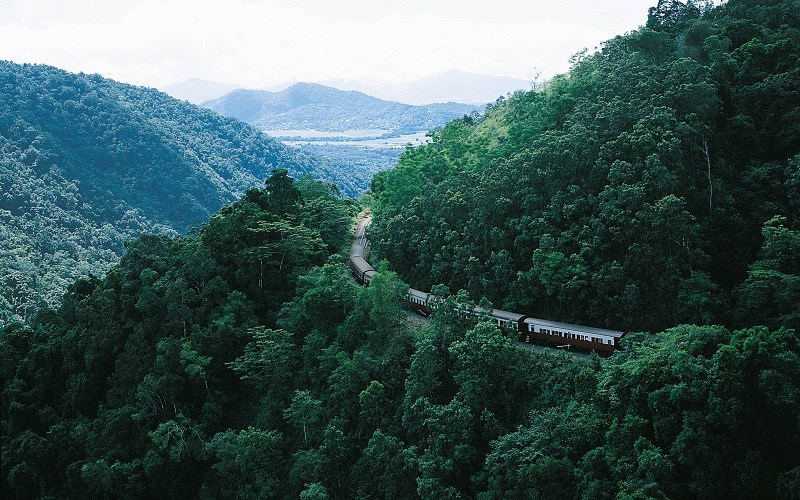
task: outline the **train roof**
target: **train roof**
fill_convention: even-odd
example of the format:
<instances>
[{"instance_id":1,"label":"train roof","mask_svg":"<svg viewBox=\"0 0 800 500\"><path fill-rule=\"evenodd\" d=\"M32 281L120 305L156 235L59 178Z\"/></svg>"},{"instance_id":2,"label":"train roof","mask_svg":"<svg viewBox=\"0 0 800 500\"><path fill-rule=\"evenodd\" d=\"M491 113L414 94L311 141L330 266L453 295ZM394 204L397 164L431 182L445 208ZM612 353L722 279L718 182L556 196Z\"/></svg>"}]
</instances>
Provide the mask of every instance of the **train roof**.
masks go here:
<instances>
[{"instance_id":1,"label":"train roof","mask_svg":"<svg viewBox=\"0 0 800 500\"><path fill-rule=\"evenodd\" d=\"M409 295L414 296L420 298L427 298L429 294L425 292L411 288L410 287L408 291Z\"/></svg>"},{"instance_id":2,"label":"train roof","mask_svg":"<svg viewBox=\"0 0 800 500\"><path fill-rule=\"evenodd\" d=\"M492 309L492 316L499 319L514 321L519 321L527 316L526 315L513 312L496 309Z\"/></svg>"},{"instance_id":3,"label":"train roof","mask_svg":"<svg viewBox=\"0 0 800 500\"><path fill-rule=\"evenodd\" d=\"M541 327L568 330L578 332L582 332L590 334L601 335L617 338L622 337L625 333L625 332L586 326L550 321L537 318L530 318L524 319L524 323L535 324Z\"/></svg>"},{"instance_id":4,"label":"train roof","mask_svg":"<svg viewBox=\"0 0 800 500\"><path fill-rule=\"evenodd\" d=\"M362 257L357 256L353 256L349 259L358 272L363 273L369 271L374 271L374 268Z\"/></svg>"}]
</instances>

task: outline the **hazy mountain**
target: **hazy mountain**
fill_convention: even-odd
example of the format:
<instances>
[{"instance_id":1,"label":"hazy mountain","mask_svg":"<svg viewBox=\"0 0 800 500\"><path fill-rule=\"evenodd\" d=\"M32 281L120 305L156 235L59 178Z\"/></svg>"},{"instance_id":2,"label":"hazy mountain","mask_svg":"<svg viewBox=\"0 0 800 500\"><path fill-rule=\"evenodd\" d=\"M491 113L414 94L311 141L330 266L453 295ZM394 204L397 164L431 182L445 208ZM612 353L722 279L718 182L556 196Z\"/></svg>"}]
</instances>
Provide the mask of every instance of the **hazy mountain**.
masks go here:
<instances>
[{"instance_id":1,"label":"hazy mountain","mask_svg":"<svg viewBox=\"0 0 800 500\"><path fill-rule=\"evenodd\" d=\"M162 91L177 99L188 101L195 104L199 104L205 101L217 98L239 88L244 88L246 86L234 83L223 83L193 78L182 82L159 87Z\"/></svg>"},{"instance_id":2,"label":"hazy mountain","mask_svg":"<svg viewBox=\"0 0 800 500\"><path fill-rule=\"evenodd\" d=\"M462 72L457 70L451 70L440 74L408 82L394 82L376 79L331 79L314 83L346 91L353 90L386 100L410 104L423 104L453 102L473 104L482 104L493 102L500 96L504 96L517 90L530 90L530 81L509 77ZM185 81L160 87L161 90L176 98L198 104L221 97L237 89L245 89L250 87L235 83L223 83L193 78ZM257 90L276 92L284 90L299 82L291 81L274 85L261 87Z\"/></svg>"},{"instance_id":3,"label":"hazy mountain","mask_svg":"<svg viewBox=\"0 0 800 500\"><path fill-rule=\"evenodd\" d=\"M314 172L316 167L308 156L285 146L248 125L173 98L156 90L117 83L97 75L73 74L48 66L0 62L0 189L0 324L9 317L25 317L37 307L56 303L67 285L79 276L103 270L122 253L123 242L147 231L184 231L204 221L251 186L260 185L276 167L287 168L293 176ZM322 175L335 182L333 175Z\"/></svg>"},{"instance_id":4,"label":"hazy mountain","mask_svg":"<svg viewBox=\"0 0 800 500\"><path fill-rule=\"evenodd\" d=\"M392 133L407 133L433 129L451 120L478 110L476 106L456 103L434 104L418 106L382 100L357 91L345 91L312 83L298 83L280 92L238 89L218 99L206 102L201 105L225 116L237 118L265 130L290 129L310 129L324 131L344 131L360 129L373 129L386 130Z\"/></svg>"},{"instance_id":5,"label":"hazy mountain","mask_svg":"<svg viewBox=\"0 0 800 500\"><path fill-rule=\"evenodd\" d=\"M436 75L408 82L390 82L379 80L329 80L321 83L343 90L355 90L384 99L412 104L426 104L440 102L455 102L477 104L483 104L496 101L498 97L504 96L517 90L530 90L530 82L522 79L500 76L469 73L453 70Z\"/></svg>"}]
</instances>

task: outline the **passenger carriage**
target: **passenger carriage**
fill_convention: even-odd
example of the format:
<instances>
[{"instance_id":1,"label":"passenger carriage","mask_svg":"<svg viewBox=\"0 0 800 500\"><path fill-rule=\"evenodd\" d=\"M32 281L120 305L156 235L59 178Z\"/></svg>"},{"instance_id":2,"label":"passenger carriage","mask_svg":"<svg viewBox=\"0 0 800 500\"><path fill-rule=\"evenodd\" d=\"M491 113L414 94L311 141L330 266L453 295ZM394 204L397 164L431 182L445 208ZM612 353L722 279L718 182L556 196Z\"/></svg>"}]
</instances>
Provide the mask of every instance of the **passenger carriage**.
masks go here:
<instances>
[{"instance_id":1,"label":"passenger carriage","mask_svg":"<svg viewBox=\"0 0 800 500\"><path fill-rule=\"evenodd\" d=\"M531 342L541 341L558 344L605 352L613 352L618 346L619 339L623 337L625 332L551 321L528 317L524 321L520 340Z\"/></svg>"},{"instance_id":2,"label":"passenger carriage","mask_svg":"<svg viewBox=\"0 0 800 500\"><path fill-rule=\"evenodd\" d=\"M529 343L548 343L559 347L584 349L609 354L618 348L619 341L626 332L551 321L534 318L518 313L496 309L490 311L476 306L474 310L465 312L467 316L490 316L495 324L507 334L518 336L519 340ZM349 265L352 273L359 283L368 286L377 273L365 258L368 243L364 234L364 226L360 225L350 249ZM432 313L443 299L426 292L410 288L405 298L410 308L426 316Z\"/></svg>"}]
</instances>

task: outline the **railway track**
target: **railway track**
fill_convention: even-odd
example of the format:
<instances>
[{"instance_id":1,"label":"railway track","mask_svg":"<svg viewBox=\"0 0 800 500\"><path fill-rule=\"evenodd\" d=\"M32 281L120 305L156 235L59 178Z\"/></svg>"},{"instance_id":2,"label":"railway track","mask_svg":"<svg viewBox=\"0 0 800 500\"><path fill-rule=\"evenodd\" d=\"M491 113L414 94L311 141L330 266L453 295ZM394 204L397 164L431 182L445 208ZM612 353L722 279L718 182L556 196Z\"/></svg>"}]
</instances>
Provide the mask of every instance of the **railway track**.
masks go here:
<instances>
[{"instance_id":1,"label":"railway track","mask_svg":"<svg viewBox=\"0 0 800 500\"><path fill-rule=\"evenodd\" d=\"M617 346L617 341L626 333L617 331L556 322L534 318L522 314L496 309L486 311L475 308L474 315L489 315L498 326L510 336L516 335L520 344L532 349L563 352L578 356L588 356L587 352L595 351L601 354L611 354ZM368 285L377 273L367 260L369 256L369 242L365 233L372 221L372 214L365 211L360 217L353 231L353 237L350 249L349 262L352 274L360 284ZM407 299L410 308L427 316L435 310L439 301L429 293L409 288ZM427 322L427 319L416 316L415 323Z\"/></svg>"}]
</instances>

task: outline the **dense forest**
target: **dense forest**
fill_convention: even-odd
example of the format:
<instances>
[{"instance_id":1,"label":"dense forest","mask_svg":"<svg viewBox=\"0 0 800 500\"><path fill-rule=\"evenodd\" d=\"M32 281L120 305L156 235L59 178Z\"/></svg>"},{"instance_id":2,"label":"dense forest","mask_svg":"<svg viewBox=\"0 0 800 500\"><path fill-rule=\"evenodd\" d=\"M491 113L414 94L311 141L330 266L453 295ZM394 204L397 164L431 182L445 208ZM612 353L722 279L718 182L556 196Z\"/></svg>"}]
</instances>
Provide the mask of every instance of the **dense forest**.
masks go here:
<instances>
[{"instance_id":1,"label":"dense forest","mask_svg":"<svg viewBox=\"0 0 800 500\"><path fill-rule=\"evenodd\" d=\"M306 178L296 183L280 170L260 189L254 189L186 236L146 236L131 244L122 260L102 278L81 279L71 287L61 308L40 313L30 325L7 327L0 343L2 391L2 488L4 498L484 498L643 498L702 497L713 498L796 497L800 492L800 348L793 330L758 327L731 332L723 327L678 326L653 337L630 333L621 352L606 360L527 350L502 334L493 323L467 323L459 313L470 298L463 292L450 297L439 287L443 302L425 326L412 326L398 301L408 287L384 266L368 288L358 288L336 251L346 245L354 205L330 194L328 186Z\"/></svg>"},{"instance_id":2,"label":"dense forest","mask_svg":"<svg viewBox=\"0 0 800 500\"><path fill-rule=\"evenodd\" d=\"M124 257L103 276L75 280L60 307L42 310L28 322L7 326L0 337L2 498L482 498L800 498L800 344L797 337L800 297L800 63L799 2L734 0L718 7L664 0L651 10L645 27L607 42L598 54L577 54L571 71L534 91L496 102L482 118L466 117L432 133L432 144L406 151L396 169L375 176L370 201L374 206L373 249L385 258L369 287L357 287L344 263L350 228L360 208L327 184L280 169L184 235L146 235L127 245ZM493 324L459 315L472 300L485 299L529 314L628 329L619 351L607 358L532 350L503 335ZM429 286L443 301L427 322L411 321L400 300L408 288L401 276L420 288Z\"/></svg>"},{"instance_id":3,"label":"dense forest","mask_svg":"<svg viewBox=\"0 0 800 500\"><path fill-rule=\"evenodd\" d=\"M100 274L121 257L124 242L148 232L183 232L206 221L214 212L266 178L275 167L286 168L296 177L306 173L340 184L347 192L358 193L350 180L355 174L343 169L332 171L301 152L286 147L249 126L175 99L152 89L121 84L96 75L72 74L47 66L0 62L0 239L0 269L0 327L13 319L29 319L41 306L57 304L69 284L82 275Z\"/></svg>"},{"instance_id":4,"label":"dense forest","mask_svg":"<svg viewBox=\"0 0 800 500\"><path fill-rule=\"evenodd\" d=\"M392 168L397 165L398 159L405 149L401 147L364 147L349 145L345 142L309 141L305 143L296 145L299 150L315 158L318 162L333 170L345 171L350 170L359 174L352 179L352 191L348 192L351 196L361 196L370 189L373 176L378 172Z\"/></svg>"},{"instance_id":5,"label":"dense forest","mask_svg":"<svg viewBox=\"0 0 800 500\"><path fill-rule=\"evenodd\" d=\"M397 168L374 176L375 216L372 232L372 248L417 289L441 283L510 309L541 317L620 329L657 331L681 323L800 327L800 2L731 0L717 9L698 2L661 1L650 13L646 27L606 42L598 52L575 54L571 71L548 82L540 89L497 101L479 120L468 116L435 132L430 145L406 151Z\"/></svg>"}]
</instances>

